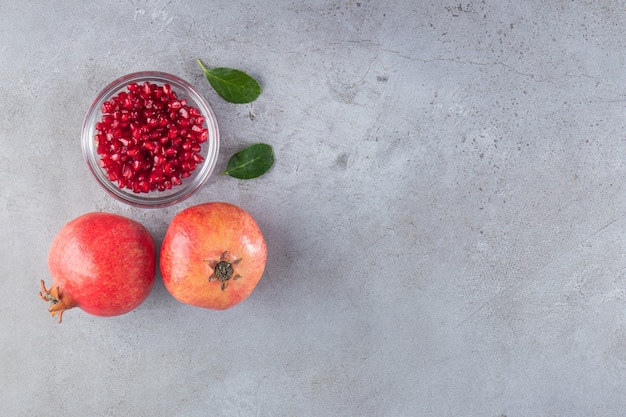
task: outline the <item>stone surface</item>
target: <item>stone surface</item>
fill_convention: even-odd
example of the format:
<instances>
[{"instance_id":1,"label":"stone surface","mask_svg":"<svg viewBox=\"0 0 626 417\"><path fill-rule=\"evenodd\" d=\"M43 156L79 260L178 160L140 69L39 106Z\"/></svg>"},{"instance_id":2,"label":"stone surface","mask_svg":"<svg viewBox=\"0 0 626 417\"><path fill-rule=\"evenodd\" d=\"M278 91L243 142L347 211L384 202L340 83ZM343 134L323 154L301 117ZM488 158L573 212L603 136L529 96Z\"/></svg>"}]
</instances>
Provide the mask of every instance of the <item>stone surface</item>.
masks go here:
<instances>
[{"instance_id":1,"label":"stone surface","mask_svg":"<svg viewBox=\"0 0 626 417\"><path fill-rule=\"evenodd\" d=\"M0 213L3 298L0 337L0 402L5 416L472 416L497 417L622 415L626 404L626 205L625 182L626 10L620 1L375 1L251 2L196 1L34 2L7 0L0 15ZM39 279L49 280L46 262L48 247L62 225L88 211L112 211L144 222L159 243L172 216L184 207L214 199L238 204L254 215L267 237L269 256L265 275L250 299L229 311L215 312L181 305L166 293L159 276L152 295L140 308L122 317L102 319L72 309L58 326L37 295ZM275 147L276 165L267 175L247 182L215 175L195 196L176 206L158 210L135 209L109 198L90 177L78 143L84 114L99 90L117 77L140 69L171 72L196 85L211 103L219 121L222 140L218 169L223 168L231 154L249 143L264 141ZM211 90L195 61L198 57L211 66L239 67L259 79L265 91L250 105L227 104Z\"/></svg>"}]
</instances>

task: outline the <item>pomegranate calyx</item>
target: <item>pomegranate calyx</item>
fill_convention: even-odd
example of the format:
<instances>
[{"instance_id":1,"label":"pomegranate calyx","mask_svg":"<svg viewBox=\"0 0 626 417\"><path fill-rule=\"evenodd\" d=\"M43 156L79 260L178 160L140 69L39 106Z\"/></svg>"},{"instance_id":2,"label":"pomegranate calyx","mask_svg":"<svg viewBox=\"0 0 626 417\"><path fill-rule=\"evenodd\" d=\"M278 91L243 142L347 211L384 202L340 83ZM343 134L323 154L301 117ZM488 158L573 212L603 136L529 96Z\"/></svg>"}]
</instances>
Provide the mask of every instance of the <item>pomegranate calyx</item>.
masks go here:
<instances>
[{"instance_id":1,"label":"pomegranate calyx","mask_svg":"<svg viewBox=\"0 0 626 417\"><path fill-rule=\"evenodd\" d=\"M233 259L228 253L228 251L224 251L218 260L206 260L203 262L207 263L212 270L212 274L209 276L208 281L212 282L216 280L221 283L221 289L223 292L227 288L229 280L237 280L243 277L235 271L235 267L241 262L242 258Z\"/></svg>"},{"instance_id":2,"label":"pomegranate calyx","mask_svg":"<svg viewBox=\"0 0 626 417\"><path fill-rule=\"evenodd\" d=\"M59 301L59 295L58 286L55 287L50 289L51 290L46 289L44 280L41 280L40 282L42 290L39 293L40 298L45 301L49 302L52 304L57 304Z\"/></svg>"},{"instance_id":3,"label":"pomegranate calyx","mask_svg":"<svg viewBox=\"0 0 626 417\"><path fill-rule=\"evenodd\" d=\"M58 323L62 323L62 316L64 311L73 307L70 301L65 297L62 298L59 293L59 287L57 286L51 287L50 289L46 289L44 280L41 280L41 289L42 289L39 293L40 298L45 301L51 303L48 310L53 318L56 314L58 317Z\"/></svg>"}]
</instances>

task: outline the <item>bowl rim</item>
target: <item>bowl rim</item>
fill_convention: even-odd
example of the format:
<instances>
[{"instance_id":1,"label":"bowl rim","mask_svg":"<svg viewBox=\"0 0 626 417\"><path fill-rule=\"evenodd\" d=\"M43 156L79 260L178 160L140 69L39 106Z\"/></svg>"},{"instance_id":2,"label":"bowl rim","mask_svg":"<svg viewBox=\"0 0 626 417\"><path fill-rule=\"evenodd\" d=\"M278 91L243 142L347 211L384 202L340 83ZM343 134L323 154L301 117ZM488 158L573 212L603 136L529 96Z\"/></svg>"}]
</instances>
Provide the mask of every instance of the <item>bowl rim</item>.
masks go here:
<instances>
[{"instance_id":1,"label":"bowl rim","mask_svg":"<svg viewBox=\"0 0 626 417\"><path fill-rule=\"evenodd\" d=\"M192 84L177 76L166 72L156 71L140 71L127 74L112 81L101 90L92 102L84 118L81 133L81 149L91 174L106 192L117 200L135 207L144 208L153 208L166 207L179 203L192 195L203 185L213 172L217 162L219 151L219 129L216 117L209 103ZM179 97L187 98L193 106L199 108L205 118L205 126L209 131L209 138L201 145L206 148L205 160L193 172L191 176L183 180L183 184L163 192L153 191L149 193L135 193L131 190L119 188L116 184L106 177L104 169L100 167L99 162L100 158L95 145L95 125L102 117L101 107L104 102L125 89L130 82L142 83L148 81L161 85L168 83Z\"/></svg>"}]
</instances>

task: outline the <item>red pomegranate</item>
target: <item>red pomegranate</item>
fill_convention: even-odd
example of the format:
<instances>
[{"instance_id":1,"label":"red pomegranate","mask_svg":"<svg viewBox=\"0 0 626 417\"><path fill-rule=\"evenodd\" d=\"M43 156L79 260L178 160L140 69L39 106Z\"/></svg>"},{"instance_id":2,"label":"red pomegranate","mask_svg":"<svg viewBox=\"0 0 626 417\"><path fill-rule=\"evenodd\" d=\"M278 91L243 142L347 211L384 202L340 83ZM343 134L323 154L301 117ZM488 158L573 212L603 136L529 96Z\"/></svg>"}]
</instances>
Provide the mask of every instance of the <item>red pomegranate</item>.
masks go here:
<instances>
[{"instance_id":1,"label":"red pomegranate","mask_svg":"<svg viewBox=\"0 0 626 417\"><path fill-rule=\"evenodd\" d=\"M171 222L165 235L160 254L160 264L164 285L171 295L182 303L209 309L222 310L230 308L243 301L252 293L262 276L266 265L267 249L263 234L252 216L240 207L225 202L211 202L190 207L178 213Z\"/></svg>"},{"instance_id":2,"label":"red pomegranate","mask_svg":"<svg viewBox=\"0 0 626 417\"><path fill-rule=\"evenodd\" d=\"M64 311L77 306L89 314L100 316L115 316L129 312L139 306L148 296L153 286L155 275L155 243L149 231L138 222L116 214L96 212L83 215L71 221L63 227L55 238L49 251L48 264L53 281L48 290L42 279L40 297L44 300L50 302L49 311L52 316L57 316L60 324Z\"/></svg>"}]
</instances>

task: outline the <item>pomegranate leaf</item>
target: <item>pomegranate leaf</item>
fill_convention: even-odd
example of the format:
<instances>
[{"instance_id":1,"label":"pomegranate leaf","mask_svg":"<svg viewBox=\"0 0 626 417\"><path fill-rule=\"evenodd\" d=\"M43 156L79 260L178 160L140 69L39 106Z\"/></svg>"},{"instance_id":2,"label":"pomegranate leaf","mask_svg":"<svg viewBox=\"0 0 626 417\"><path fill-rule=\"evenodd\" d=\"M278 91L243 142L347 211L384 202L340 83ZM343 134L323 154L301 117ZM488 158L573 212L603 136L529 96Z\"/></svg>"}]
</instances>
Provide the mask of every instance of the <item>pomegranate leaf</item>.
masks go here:
<instances>
[{"instance_id":1,"label":"pomegranate leaf","mask_svg":"<svg viewBox=\"0 0 626 417\"><path fill-rule=\"evenodd\" d=\"M228 161L226 170L220 174L227 175L240 179L251 179L262 175L270 169L274 162L274 156L272 146L262 143L256 143L234 154Z\"/></svg>"},{"instance_id":2,"label":"pomegranate leaf","mask_svg":"<svg viewBox=\"0 0 626 417\"><path fill-rule=\"evenodd\" d=\"M217 94L227 101L238 104L242 104L249 103L257 99L261 92L261 86L255 79L244 72L239 70L225 67L221 67L209 69L206 68L199 58L198 62L204 73L206 78Z\"/></svg>"}]
</instances>

